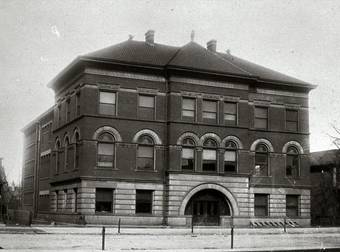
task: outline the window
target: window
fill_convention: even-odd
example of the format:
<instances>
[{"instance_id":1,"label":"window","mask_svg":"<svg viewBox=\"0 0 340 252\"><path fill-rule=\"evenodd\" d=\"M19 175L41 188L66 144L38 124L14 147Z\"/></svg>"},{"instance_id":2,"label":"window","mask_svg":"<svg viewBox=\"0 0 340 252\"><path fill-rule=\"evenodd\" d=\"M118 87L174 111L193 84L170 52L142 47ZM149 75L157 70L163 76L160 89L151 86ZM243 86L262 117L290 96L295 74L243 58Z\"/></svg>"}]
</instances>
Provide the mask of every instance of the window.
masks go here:
<instances>
[{"instance_id":1,"label":"window","mask_svg":"<svg viewBox=\"0 0 340 252\"><path fill-rule=\"evenodd\" d=\"M57 141L55 149L55 172L57 175L60 169L60 143L61 142Z\"/></svg>"},{"instance_id":2,"label":"window","mask_svg":"<svg viewBox=\"0 0 340 252\"><path fill-rule=\"evenodd\" d=\"M153 191L149 190L136 190L136 213L144 213L151 214L152 212L152 211Z\"/></svg>"},{"instance_id":3,"label":"window","mask_svg":"<svg viewBox=\"0 0 340 252\"><path fill-rule=\"evenodd\" d=\"M76 97L76 103L75 101L76 105L76 116L79 116L80 114L80 93L79 90L76 94L75 99Z\"/></svg>"},{"instance_id":4,"label":"window","mask_svg":"<svg viewBox=\"0 0 340 252\"><path fill-rule=\"evenodd\" d=\"M137 157L137 169L144 170L154 170L154 142L152 138L150 136L146 135L142 135L138 140Z\"/></svg>"},{"instance_id":5,"label":"window","mask_svg":"<svg viewBox=\"0 0 340 252\"><path fill-rule=\"evenodd\" d=\"M295 177L299 176L299 153L297 149L295 147L291 146L287 149L286 160L286 176L290 176Z\"/></svg>"},{"instance_id":6,"label":"window","mask_svg":"<svg viewBox=\"0 0 340 252\"><path fill-rule=\"evenodd\" d=\"M58 123L58 125L61 125L62 115L62 110L61 112L62 107L60 103L57 108Z\"/></svg>"},{"instance_id":7,"label":"window","mask_svg":"<svg viewBox=\"0 0 340 252\"><path fill-rule=\"evenodd\" d=\"M71 114L70 107L70 99L69 97L66 101L66 107L65 108L66 112L66 116L65 114L66 118L66 122L70 121L71 117L70 119L70 112Z\"/></svg>"},{"instance_id":8,"label":"window","mask_svg":"<svg viewBox=\"0 0 340 252\"><path fill-rule=\"evenodd\" d=\"M107 212L112 212L113 206L113 189L101 188L96 188L96 198L95 211L104 213Z\"/></svg>"},{"instance_id":9,"label":"window","mask_svg":"<svg viewBox=\"0 0 340 252\"><path fill-rule=\"evenodd\" d=\"M195 113L196 101L194 98L183 98L182 103L182 116L184 117L188 117L193 119L194 121L195 117Z\"/></svg>"},{"instance_id":10,"label":"window","mask_svg":"<svg viewBox=\"0 0 340 252\"><path fill-rule=\"evenodd\" d=\"M154 96L140 95L139 96L139 109L138 114L140 118L145 119L152 119L152 121L155 117L155 98Z\"/></svg>"},{"instance_id":11,"label":"window","mask_svg":"<svg viewBox=\"0 0 340 252\"><path fill-rule=\"evenodd\" d=\"M286 129L289 131L293 131L297 132L298 130L298 110L286 109Z\"/></svg>"},{"instance_id":12,"label":"window","mask_svg":"<svg viewBox=\"0 0 340 252\"><path fill-rule=\"evenodd\" d=\"M255 216L268 216L268 195L266 194L255 194L254 197L254 210Z\"/></svg>"},{"instance_id":13,"label":"window","mask_svg":"<svg viewBox=\"0 0 340 252\"><path fill-rule=\"evenodd\" d=\"M236 172L237 170L237 147L235 143L231 141L228 141L225 146L226 148L226 150L224 154L224 171L227 172Z\"/></svg>"},{"instance_id":14,"label":"window","mask_svg":"<svg viewBox=\"0 0 340 252\"><path fill-rule=\"evenodd\" d=\"M286 216L291 217L295 217L299 216L298 201L298 195L286 195Z\"/></svg>"},{"instance_id":15,"label":"window","mask_svg":"<svg viewBox=\"0 0 340 252\"><path fill-rule=\"evenodd\" d=\"M216 142L212 139L208 139L204 142L203 147L203 163L202 170L205 171L217 171L217 152L216 150L217 146Z\"/></svg>"},{"instance_id":16,"label":"window","mask_svg":"<svg viewBox=\"0 0 340 252\"><path fill-rule=\"evenodd\" d=\"M74 204L73 211L76 212L78 211L78 189L76 188L74 188Z\"/></svg>"},{"instance_id":17,"label":"window","mask_svg":"<svg viewBox=\"0 0 340 252\"><path fill-rule=\"evenodd\" d=\"M202 115L203 119L213 120L216 121L217 117L217 103L216 101L204 100L203 101L203 110Z\"/></svg>"},{"instance_id":18,"label":"window","mask_svg":"<svg viewBox=\"0 0 340 252\"><path fill-rule=\"evenodd\" d=\"M79 162L80 150L80 143L79 134L77 131L75 134L75 158L74 167L76 170L79 166Z\"/></svg>"},{"instance_id":19,"label":"window","mask_svg":"<svg viewBox=\"0 0 340 252\"><path fill-rule=\"evenodd\" d=\"M97 167L108 168L112 168L114 165L114 138L111 134L107 133L103 133L98 137L97 156Z\"/></svg>"},{"instance_id":20,"label":"window","mask_svg":"<svg viewBox=\"0 0 340 252\"><path fill-rule=\"evenodd\" d=\"M195 166L195 143L192 139L188 138L187 138L183 140L182 145L182 170L188 170L193 171Z\"/></svg>"},{"instance_id":21,"label":"window","mask_svg":"<svg viewBox=\"0 0 340 252\"><path fill-rule=\"evenodd\" d=\"M268 108L264 107L255 107L255 114L254 127L260 129L267 129L268 127Z\"/></svg>"},{"instance_id":22,"label":"window","mask_svg":"<svg viewBox=\"0 0 340 252\"><path fill-rule=\"evenodd\" d=\"M224 105L224 120L227 125L236 125L237 123L237 104L235 103L229 102L225 102Z\"/></svg>"},{"instance_id":23,"label":"window","mask_svg":"<svg viewBox=\"0 0 340 252\"><path fill-rule=\"evenodd\" d=\"M100 97L99 112L100 114L109 115L115 115L116 113L116 93L108 92L100 92Z\"/></svg>"},{"instance_id":24,"label":"window","mask_svg":"<svg viewBox=\"0 0 340 252\"><path fill-rule=\"evenodd\" d=\"M260 176L268 176L268 151L267 147L263 144L258 144L255 151L255 175Z\"/></svg>"},{"instance_id":25,"label":"window","mask_svg":"<svg viewBox=\"0 0 340 252\"><path fill-rule=\"evenodd\" d=\"M70 143L68 138L67 137L65 144L65 170L67 170L71 168L74 164L73 165L74 161L73 158L74 156L72 155L73 151L73 147Z\"/></svg>"}]
</instances>

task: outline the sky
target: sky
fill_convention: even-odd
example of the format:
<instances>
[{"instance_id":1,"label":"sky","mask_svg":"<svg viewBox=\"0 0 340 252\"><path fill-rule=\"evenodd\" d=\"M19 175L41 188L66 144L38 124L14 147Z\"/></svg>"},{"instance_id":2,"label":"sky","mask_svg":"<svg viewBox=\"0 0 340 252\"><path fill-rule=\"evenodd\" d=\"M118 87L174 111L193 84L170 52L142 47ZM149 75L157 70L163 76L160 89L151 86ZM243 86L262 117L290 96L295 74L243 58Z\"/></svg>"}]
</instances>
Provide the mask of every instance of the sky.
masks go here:
<instances>
[{"instance_id":1,"label":"sky","mask_svg":"<svg viewBox=\"0 0 340 252\"><path fill-rule=\"evenodd\" d=\"M327 150L335 148L329 135L337 135L331 125L340 127L340 110L338 101L340 93L340 60L340 1L315 0L283 1L270 0L236 1L230 0L174 1L138 0L132 1L86 0L24 0L0 0L0 88L0 157L3 157L8 180L19 184L22 165L23 139L21 129L27 124L54 104L54 93L46 84L76 57L126 40L130 34L137 40L144 40L144 34L149 29L155 30L155 42L177 46L189 43L191 31L195 30L195 41L203 46L211 39L217 39L217 50L223 52L229 49L231 54L319 86L310 93L310 137L311 151Z\"/></svg>"}]
</instances>

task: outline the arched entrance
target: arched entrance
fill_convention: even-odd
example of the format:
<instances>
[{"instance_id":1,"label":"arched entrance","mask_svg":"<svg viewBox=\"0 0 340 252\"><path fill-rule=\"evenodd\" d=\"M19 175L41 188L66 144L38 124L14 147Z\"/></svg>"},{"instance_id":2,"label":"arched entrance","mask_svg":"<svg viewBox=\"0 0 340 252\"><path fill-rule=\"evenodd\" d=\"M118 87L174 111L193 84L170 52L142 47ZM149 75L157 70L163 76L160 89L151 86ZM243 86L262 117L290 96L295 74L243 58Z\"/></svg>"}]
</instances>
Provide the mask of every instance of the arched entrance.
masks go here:
<instances>
[{"instance_id":1,"label":"arched entrance","mask_svg":"<svg viewBox=\"0 0 340 252\"><path fill-rule=\"evenodd\" d=\"M223 193L217 190L211 189L204 189L195 193L190 199L188 203L185 208L185 215L192 215L193 219L194 225L220 225L220 216L231 216L232 212L229 201Z\"/></svg>"}]
</instances>

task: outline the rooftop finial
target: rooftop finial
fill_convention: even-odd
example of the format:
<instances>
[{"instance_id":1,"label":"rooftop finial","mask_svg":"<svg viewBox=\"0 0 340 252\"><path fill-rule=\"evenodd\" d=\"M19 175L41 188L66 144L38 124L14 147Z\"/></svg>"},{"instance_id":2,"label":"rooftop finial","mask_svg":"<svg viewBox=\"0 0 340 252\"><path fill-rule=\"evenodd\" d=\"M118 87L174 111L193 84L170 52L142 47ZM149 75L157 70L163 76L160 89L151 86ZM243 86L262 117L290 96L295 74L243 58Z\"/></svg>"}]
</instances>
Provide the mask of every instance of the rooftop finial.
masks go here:
<instances>
[{"instance_id":1,"label":"rooftop finial","mask_svg":"<svg viewBox=\"0 0 340 252\"><path fill-rule=\"evenodd\" d=\"M193 42L195 37L195 32L193 29L191 32L191 37L190 35L191 39L191 42Z\"/></svg>"},{"instance_id":2,"label":"rooftop finial","mask_svg":"<svg viewBox=\"0 0 340 252\"><path fill-rule=\"evenodd\" d=\"M228 49L226 50L227 54L229 54L230 56L231 52L230 49Z\"/></svg>"},{"instance_id":3,"label":"rooftop finial","mask_svg":"<svg viewBox=\"0 0 340 252\"><path fill-rule=\"evenodd\" d=\"M133 40L134 36L130 34L129 33L128 38L129 40Z\"/></svg>"}]
</instances>

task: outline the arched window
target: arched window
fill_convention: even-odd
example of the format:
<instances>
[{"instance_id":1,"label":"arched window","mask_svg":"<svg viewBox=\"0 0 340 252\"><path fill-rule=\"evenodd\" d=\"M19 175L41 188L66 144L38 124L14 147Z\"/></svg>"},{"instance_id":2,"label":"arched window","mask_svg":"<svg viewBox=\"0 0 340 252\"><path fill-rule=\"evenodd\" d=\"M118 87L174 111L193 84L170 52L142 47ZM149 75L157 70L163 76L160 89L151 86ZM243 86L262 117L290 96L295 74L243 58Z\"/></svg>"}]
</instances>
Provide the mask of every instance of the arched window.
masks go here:
<instances>
[{"instance_id":1,"label":"arched window","mask_svg":"<svg viewBox=\"0 0 340 252\"><path fill-rule=\"evenodd\" d=\"M105 132L98 136L97 156L97 167L108 168L113 168L114 166L114 141L114 137L110 134Z\"/></svg>"},{"instance_id":2,"label":"arched window","mask_svg":"<svg viewBox=\"0 0 340 252\"><path fill-rule=\"evenodd\" d=\"M299 154L298 150L294 146L290 146L287 150L286 161L286 176L296 177L299 176Z\"/></svg>"},{"instance_id":3,"label":"arched window","mask_svg":"<svg viewBox=\"0 0 340 252\"><path fill-rule=\"evenodd\" d=\"M193 171L195 168L195 141L190 138L185 138L182 142L182 160L181 167L182 165L182 170L186 170Z\"/></svg>"},{"instance_id":4,"label":"arched window","mask_svg":"<svg viewBox=\"0 0 340 252\"><path fill-rule=\"evenodd\" d=\"M79 162L80 146L80 137L78 132L75 132L75 139L74 137L75 142L74 147L75 145L74 156L75 160L74 165L74 169L80 168L79 167Z\"/></svg>"},{"instance_id":5,"label":"arched window","mask_svg":"<svg viewBox=\"0 0 340 252\"><path fill-rule=\"evenodd\" d=\"M65 172L68 169L71 164L70 159L71 159L70 150L71 147L70 146L69 138L67 137L66 136L64 144L65 158Z\"/></svg>"},{"instance_id":6,"label":"arched window","mask_svg":"<svg viewBox=\"0 0 340 252\"><path fill-rule=\"evenodd\" d=\"M237 145L232 141L228 141L225 145L226 150L224 154L224 171L227 172L237 172Z\"/></svg>"},{"instance_id":7,"label":"arched window","mask_svg":"<svg viewBox=\"0 0 340 252\"><path fill-rule=\"evenodd\" d=\"M142 170L154 170L154 142L152 138L150 136L146 135L142 135L138 138L137 157L137 169Z\"/></svg>"},{"instance_id":8,"label":"arched window","mask_svg":"<svg viewBox=\"0 0 340 252\"><path fill-rule=\"evenodd\" d=\"M203 155L202 170L205 171L217 171L217 144L215 140L208 138L203 144Z\"/></svg>"},{"instance_id":9,"label":"arched window","mask_svg":"<svg viewBox=\"0 0 340 252\"><path fill-rule=\"evenodd\" d=\"M58 139L55 146L55 172L57 175L60 169L60 143Z\"/></svg>"},{"instance_id":10,"label":"arched window","mask_svg":"<svg viewBox=\"0 0 340 252\"><path fill-rule=\"evenodd\" d=\"M268 176L268 149L266 145L262 144L258 144L256 147L255 154L255 175L260 176Z\"/></svg>"}]
</instances>

